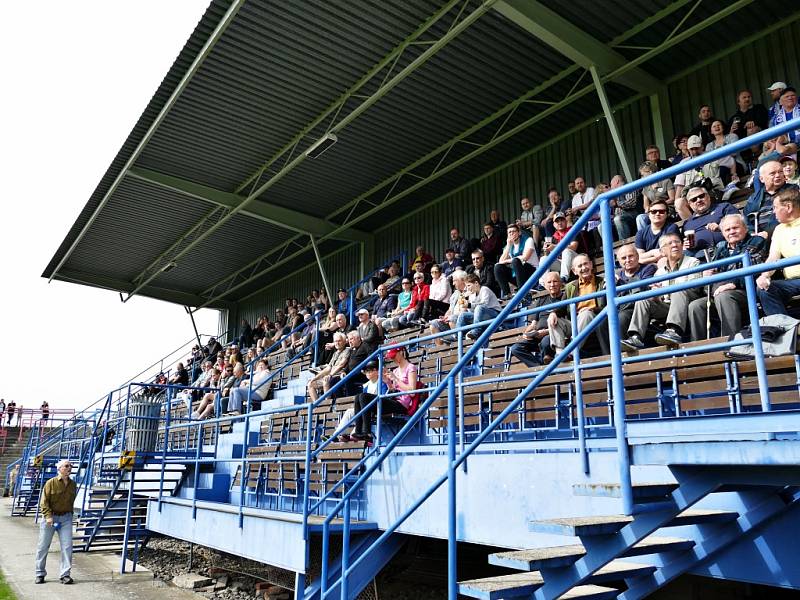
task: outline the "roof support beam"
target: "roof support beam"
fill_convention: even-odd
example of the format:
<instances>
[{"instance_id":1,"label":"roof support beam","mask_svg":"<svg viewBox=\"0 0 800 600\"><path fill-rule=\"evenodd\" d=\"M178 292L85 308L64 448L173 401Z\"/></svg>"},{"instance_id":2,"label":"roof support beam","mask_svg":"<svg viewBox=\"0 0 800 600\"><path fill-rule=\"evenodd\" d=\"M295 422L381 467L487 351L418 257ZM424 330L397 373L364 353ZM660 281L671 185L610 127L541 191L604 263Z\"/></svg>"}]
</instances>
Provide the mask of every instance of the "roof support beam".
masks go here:
<instances>
[{"instance_id":1,"label":"roof support beam","mask_svg":"<svg viewBox=\"0 0 800 600\"><path fill-rule=\"evenodd\" d=\"M312 246L323 283L330 302L334 303L332 292L323 263L321 255L313 236L310 236L310 242Z\"/></svg>"},{"instance_id":2,"label":"roof support beam","mask_svg":"<svg viewBox=\"0 0 800 600\"><path fill-rule=\"evenodd\" d=\"M496 10L510 20L579 65L587 69L594 66L604 75L626 63L627 59L536 0L501 0L494 6ZM639 92L651 90L659 85L658 80L640 69L633 69L620 76L620 82Z\"/></svg>"},{"instance_id":3,"label":"roof support beam","mask_svg":"<svg viewBox=\"0 0 800 600\"><path fill-rule=\"evenodd\" d=\"M266 181L258 186L258 179L254 182L252 191L239 204L222 215L210 214L179 237L177 242L170 248L169 254L165 254L136 277L138 283L128 295L128 299L134 295L144 286L159 276L167 266L177 264L180 259L204 240L218 230L234 216L252 205L263 194L307 159L307 149L289 161L293 153L288 154L286 165ZM329 128L326 134L338 133L351 123L429 60L439 51L486 13L497 0L483 0L479 6L450 29L403 69L386 81L371 95ZM328 239L334 236L331 232L322 237ZM337 227L336 233L343 231L344 227Z\"/></svg>"},{"instance_id":4,"label":"roof support beam","mask_svg":"<svg viewBox=\"0 0 800 600\"><path fill-rule=\"evenodd\" d=\"M344 227L353 225L458 166L481 154L492 147L595 90L593 83L576 90L533 117L509 130L497 135L489 142L451 164L436 170L427 177L421 179L411 187L393 196L389 195L383 202L346 220ZM287 243L256 259L246 267L222 280L201 294L213 302L261 277L311 249L309 245L302 247L295 242ZM487 124L504 116L522 102L529 101L538 94L564 78L565 74L573 73L578 67L573 65L506 106L419 160L400 171L329 215L328 219L349 210L352 217L357 206L363 199L388 186L394 181L443 152L449 152L450 148ZM670 38L646 54L646 58L639 57L633 61L631 66L635 67L644 62L745 6L754 0L738 0L738 1L683 32ZM612 80L618 73L613 72L599 78L602 84ZM621 43L632 35L627 32L614 39L611 43ZM643 94L652 94L663 87L660 81ZM300 247L290 254L291 245ZM220 286L226 283L227 287L220 292ZM664 17L673 11L662 11ZM629 67L624 65L616 71L621 71ZM316 241L324 241L324 237Z\"/></svg>"},{"instance_id":5,"label":"roof support beam","mask_svg":"<svg viewBox=\"0 0 800 600\"><path fill-rule=\"evenodd\" d=\"M145 147L200 67L232 21L244 3L244 0L234 0L228 9L163 107L149 127L131 155L68 249L49 276L48 283L52 280L69 258L111 197L127 171L135 162Z\"/></svg>"},{"instance_id":6,"label":"roof support beam","mask_svg":"<svg viewBox=\"0 0 800 600\"><path fill-rule=\"evenodd\" d=\"M610 131L625 177L628 182L634 181L634 179L630 164L627 158L621 136L617 127L615 119L602 82L595 66L591 65L589 68L599 97L606 121L608 127Z\"/></svg>"},{"instance_id":7,"label":"roof support beam","mask_svg":"<svg viewBox=\"0 0 800 600\"><path fill-rule=\"evenodd\" d=\"M125 172L129 177L155 185L229 210L240 204L244 200L243 196L213 188L139 167L134 167ZM240 214L300 233L311 235L322 235L333 232L336 226L324 220L290 209L261 201L251 203L247 210L242 210ZM352 241L363 241L372 235L355 230L347 230L336 234L337 239Z\"/></svg>"}]
</instances>

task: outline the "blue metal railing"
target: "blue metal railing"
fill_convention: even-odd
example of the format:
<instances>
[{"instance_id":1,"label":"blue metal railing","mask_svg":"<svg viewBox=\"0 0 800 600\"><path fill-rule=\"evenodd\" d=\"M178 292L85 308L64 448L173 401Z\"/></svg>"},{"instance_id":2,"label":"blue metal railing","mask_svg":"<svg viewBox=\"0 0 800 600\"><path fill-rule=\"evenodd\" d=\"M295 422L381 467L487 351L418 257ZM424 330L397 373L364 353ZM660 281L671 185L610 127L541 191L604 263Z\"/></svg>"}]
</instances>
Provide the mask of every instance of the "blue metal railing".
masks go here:
<instances>
[{"instance_id":1,"label":"blue metal railing","mask_svg":"<svg viewBox=\"0 0 800 600\"><path fill-rule=\"evenodd\" d=\"M683 162L667 169L601 194L588 208L514 296L482 333L418 410L425 411L446 387L448 391L448 469L408 509L351 564L345 558L339 576L333 584L339 583L342 600L348 599L348 577L358 564L386 539L442 485L448 481L448 595L454 600L457 596L456 560L457 554L456 471L474 451L564 359L578 349L604 319L608 318L608 328L615 429L623 510L629 515L634 511L628 447L625 424L626 417L623 361L620 350L618 307L630 302L739 277L745 277L753 340L761 340L756 303L756 295L752 276L757 273L800 263L800 257L755 266L749 265L749 255L742 254L743 267L709 277L618 297L618 292L650 285L659 279L635 283L617 287L614 277L607 277L605 293L606 305L586 327L576 335L561 353L540 371L518 396L457 456L455 449L455 381L463 369L538 282L540 278L598 212L601 218L604 263L607 273L614 273L614 264L611 200L694 168L741 151L786 132L800 127L800 118ZM410 430L415 421L413 417L387 445L383 452L364 472L343 496L324 521L321 596L328 595L327 567L328 557L325 552L330 534L330 523L337 514L344 513L343 554L347 551L349 543L349 516L351 499ZM756 367L763 410L769 410L769 390L764 356L759 343L754 343ZM571 298L571 303L583 302L587 297ZM703 265L708 269L724 262Z\"/></svg>"}]
</instances>

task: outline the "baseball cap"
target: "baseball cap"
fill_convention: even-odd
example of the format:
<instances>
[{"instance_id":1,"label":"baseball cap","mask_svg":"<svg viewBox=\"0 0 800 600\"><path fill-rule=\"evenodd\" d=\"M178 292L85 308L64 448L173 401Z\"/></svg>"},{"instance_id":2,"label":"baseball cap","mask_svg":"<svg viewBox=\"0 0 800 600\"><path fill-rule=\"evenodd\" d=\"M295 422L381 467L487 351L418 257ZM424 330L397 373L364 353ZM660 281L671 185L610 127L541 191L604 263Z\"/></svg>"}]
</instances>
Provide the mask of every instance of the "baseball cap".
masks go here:
<instances>
[{"instance_id":1,"label":"baseball cap","mask_svg":"<svg viewBox=\"0 0 800 600\"><path fill-rule=\"evenodd\" d=\"M391 348L386 354L386 358L390 360L393 360L398 353L400 349L398 348Z\"/></svg>"},{"instance_id":2,"label":"baseball cap","mask_svg":"<svg viewBox=\"0 0 800 600\"><path fill-rule=\"evenodd\" d=\"M783 82L779 81L777 81L767 88L768 91L772 91L781 90L787 88L787 84Z\"/></svg>"},{"instance_id":3,"label":"baseball cap","mask_svg":"<svg viewBox=\"0 0 800 600\"><path fill-rule=\"evenodd\" d=\"M369 311L367 309L363 308L362 308L357 311L356 310L356 315L365 314L369 315Z\"/></svg>"},{"instance_id":4,"label":"baseball cap","mask_svg":"<svg viewBox=\"0 0 800 600\"><path fill-rule=\"evenodd\" d=\"M566 218L566 214L564 212L560 211L558 212L556 212L553 218L555 220L562 218Z\"/></svg>"},{"instance_id":5,"label":"baseball cap","mask_svg":"<svg viewBox=\"0 0 800 600\"><path fill-rule=\"evenodd\" d=\"M695 148L699 148L703 147L702 140L700 136L696 135L693 135L688 138L687 143L687 149Z\"/></svg>"}]
</instances>

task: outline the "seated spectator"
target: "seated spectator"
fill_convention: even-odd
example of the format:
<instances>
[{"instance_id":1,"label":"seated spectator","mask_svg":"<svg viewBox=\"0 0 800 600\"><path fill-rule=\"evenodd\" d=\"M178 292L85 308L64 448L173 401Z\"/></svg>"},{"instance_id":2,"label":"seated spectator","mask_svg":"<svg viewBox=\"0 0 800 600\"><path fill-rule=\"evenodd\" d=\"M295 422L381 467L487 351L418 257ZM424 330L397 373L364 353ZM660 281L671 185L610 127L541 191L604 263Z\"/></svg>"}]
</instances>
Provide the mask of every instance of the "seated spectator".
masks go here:
<instances>
[{"instance_id":1,"label":"seated spectator","mask_svg":"<svg viewBox=\"0 0 800 600\"><path fill-rule=\"evenodd\" d=\"M644 338L651 319L666 319L666 326L664 331L655 336L656 343L671 346L679 345L682 341L683 334L689 332L687 327L689 304L703 293L700 288L692 288L635 302L632 319L627 333L628 337L620 342L625 351L634 351L644 347ZM655 274L656 277L685 270L700 264L699 260L684 254L682 241L679 235L670 233L663 236L659 241L664 256L659 262L659 267ZM700 278L700 272L687 275L679 275L667 282L651 285L650 287L664 287L668 284L680 283Z\"/></svg>"},{"instance_id":2,"label":"seated spectator","mask_svg":"<svg viewBox=\"0 0 800 600\"><path fill-rule=\"evenodd\" d=\"M204 419L210 416L214 410L214 404L222 377L222 371L214 366L210 372L210 376L202 386L208 388L212 388L216 391L211 391L204 394L196 410L191 413L191 419Z\"/></svg>"},{"instance_id":3,"label":"seated spectator","mask_svg":"<svg viewBox=\"0 0 800 600\"><path fill-rule=\"evenodd\" d=\"M428 284L430 283L430 275L426 272L424 268L424 264L420 262L415 262L413 271L412 271L409 276L413 281L415 274L421 274L425 283Z\"/></svg>"},{"instance_id":4,"label":"seated spectator","mask_svg":"<svg viewBox=\"0 0 800 600\"><path fill-rule=\"evenodd\" d=\"M690 155L687 146L689 135L687 134L680 134L673 138L673 146L676 151L670 160L670 165L673 166L685 159L690 158Z\"/></svg>"},{"instance_id":5,"label":"seated spectator","mask_svg":"<svg viewBox=\"0 0 800 600\"><path fill-rule=\"evenodd\" d=\"M242 363L236 363L230 371L230 365L228 365L223 373L222 379L220 383L220 391L222 411L224 413L228 412L230 396L232 390L240 385L245 378L245 371Z\"/></svg>"},{"instance_id":6,"label":"seated spectator","mask_svg":"<svg viewBox=\"0 0 800 600\"><path fill-rule=\"evenodd\" d=\"M296 354L309 347L314 343L317 335L317 327L313 316L306 310L301 310L300 315L305 326L293 335L286 356L287 360L293 358Z\"/></svg>"},{"instance_id":7,"label":"seated spectator","mask_svg":"<svg viewBox=\"0 0 800 600\"><path fill-rule=\"evenodd\" d=\"M800 104L798 104L798 97L795 88L789 86L782 90L779 99L780 109L776 111L770 123L770 127L782 124L794 119L800 118ZM800 129L790 131L786 134L789 141L796 144L800 143Z\"/></svg>"},{"instance_id":8,"label":"seated spectator","mask_svg":"<svg viewBox=\"0 0 800 600\"><path fill-rule=\"evenodd\" d=\"M171 385L189 386L189 374L183 363L179 362L176 367L176 371L170 376L168 383Z\"/></svg>"},{"instance_id":9,"label":"seated spectator","mask_svg":"<svg viewBox=\"0 0 800 600\"><path fill-rule=\"evenodd\" d=\"M231 390L228 406L228 411L235 415L241 414L250 402L250 408L258 410L262 402L266 399L272 384L270 377L271 373L266 359L260 359L256 365L256 370L252 377L252 390L250 380L242 380L239 385Z\"/></svg>"},{"instance_id":10,"label":"seated spectator","mask_svg":"<svg viewBox=\"0 0 800 600\"><path fill-rule=\"evenodd\" d=\"M654 164L658 168L655 170L663 170L668 168L673 165L670 161L661 159L661 151L659 147L653 144L650 145L645 148L645 160Z\"/></svg>"},{"instance_id":11,"label":"seated spectator","mask_svg":"<svg viewBox=\"0 0 800 600\"><path fill-rule=\"evenodd\" d=\"M343 288L339 288L337 291L337 299L336 308L337 312L345 315L349 315L350 299L347 291Z\"/></svg>"},{"instance_id":12,"label":"seated spectator","mask_svg":"<svg viewBox=\"0 0 800 600\"><path fill-rule=\"evenodd\" d=\"M551 187L548 191L548 212L544 217L540 223L545 237L549 237L553 236L554 226L553 220L556 213L565 212L571 207L571 197L563 201L555 187Z\"/></svg>"},{"instance_id":13,"label":"seated spectator","mask_svg":"<svg viewBox=\"0 0 800 600\"><path fill-rule=\"evenodd\" d=\"M529 309L542 309L532 314L532 321L521 334L521 340L511 346L510 353L528 367L535 367L550 362L555 355L550 339L548 321L550 314L556 311L547 308L548 305L565 299L562 281L556 272L551 271L543 275L541 281L548 294L535 299ZM559 311L566 315L566 310L563 306Z\"/></svg>"},{"instance_id":14,"label":"seated spectator","mask_svg":"<svg viewBox=\"0 0 800 600\"><path fill-rule=\"evenodd\" d=\"M408 361L405 347L390 349L386 354L387 359L396 363L397 367L389 373L388 382L389 392L412 392L418 389L418 371L416 365ZM405 414L410 416L414 414L419 402L419 394L415 393L407 393L394 397L397 402L405 408Z\"/></svg>"},{"instance_id":15,"label":"seated spectator","mask_svg":"<svg viewBox=\"0 0 800 600\"><path fill-rule=\"evenodd\" d=\"M667 223L667 219L668 209L666 203L662 200L654 200L651 204L648 211L650 223L644 228L637 232L634 244L639 254L639 259L642 264L646 264L655 263L663 257L659 241L664 235L673 234L678 234L678 227L672 223Z\"/></svg>"},{"instance_id":16,"label":"seated spectator","mask_svg":"<svg viewBox=\"0 0 800 600\"><path fill-rule=\"evenodd\" d=\"M402 278L400 274L401 269L398 263L394 262L388 267L388 276L384 284L387 290L390 294L397 290L395 288L400 288Z\"/></svg>"},{"instance_id":17,"label":"seated spectator","mask_svg":"<svg viewBox=\"0 0 800 600\"><path fill-rule=\"evenodd\" d=\"M458 317L463 311L468 310L468 302L466 296L466 282L467 272L460 270L453 273L453 285L455 289L450 296L448 309L443 316L436 320L431 321L430 326L430 332L432 335L452 328L456 324ZM437 346L443 346L448 341L439 336L434 341Z\"/></svg>"},{"instance_id":18,"label":"seated spectator","mask_svg":"<svg viewBox=\"0 0 800 600\"><path fill-rule=\"evenodd\" d=\"M382 323L381 327L384 332L397 330L400 326L400 318L405 314L411 303L412 297L412 282L407 278L403 278L402 283L403 291L397 296L397 306Z\"/></svg>"},{"instance_id":19,"label":"seated spectator","mask_svg":"<svg viewBox=\"0 0 800 600\"><path fill-rule=\"evenodd\" d=\"M452 249L454 252L455 258L465 260L471 250L469 241L461 236L459 229L454 227L450 232L450 242L447 249Z\"/></svg>"},{"instance_id":20,"label":"seated spectator","mask_svg":"<svg viewBox=\"0 0 800 600\"><path fill-rule=\"evenodd\" d=\"M356 395L354 401L354 407L345 411L340 423L347 423L356 414L360 412L367 406L379 395L387 394L389 388L387 384L389 377L382 378L379 369L378 361L370 361L364 367L363 371L367 380L361 387L361 392ZM373 418L377 411L377 403L368 408L355 420L352 435L343 434L338 436L338 441L342 442L353 441L372 441L371 427ZM390 398L380 398L382 415L407 414L406 407L391 396Z\"/></svg>"},{"instance_id":21,"label":"seated spectator","mask_svg":"<svg viewBox=\"0 0 800 600\"><path fill-rule=\"evenodd\" d=\"M573 261L573 271L577 278L566 285L565 290L565 297L569 299L576 298L600 291L605 290L605 282L603 278L596 275L593 262L586 254L579 254ZM554 311L549 317L548 324L548 332L555 354L563 351L572 334L572 328L567 307L557 315ZM605 306L605 296L580 301L576 306L577 314L576 332L582 332ZM594 334L604 355L609 353L607 327L603 321L595 330Z\"/></svg>"},{"instance_id":22,"label":"seated spectator","mask_svg":"<svg viewBox=\"0 0 800 600\"><path fill-rule=\"evenodd\" d=\"M331 307L327 311L325 318L321 320L319 330L318 339L321 349L324 349L327 344L332 344L333 340L333 335L339 328L336 319L337 314L335 308Z\"/></svg>"},{"instance_id":23,"label":"seated spectator","mask_svg":"<svg viewBox=\"0 0 800 600\"><path fill-rule=\"evenodd\" d=\"M532 210L532 203L530 199L526 197L520 199L521 211L519 217L516 219L515 224L520 231L528 235L532 235L532 229L534 216Z\"/></svg>"},{"instance_id":24,"label":"seated spectator","mask_svg":"<svg viewBox=\"0 0 800 600\"><path fill-rule=\"evenodd\" d=\"M637 192L628 192L612 200L611 205L614 209L614 225L618 240L624 240L632 237L636 234L637 228L637 216L642 213L643 207L642 195ZM622 186L626 183L625 178L621 175L615 175L611 180L609 189L614 190Z\"/></svg>"},{"instance_id":25,"label":"seated spectator","mask_svg":"<svg viewBox=\"0 0 800 600\"><path fill-rule=\"evenodd\" d=\"M732 115L728 121L728 126L730 133L734 134L741 138L745 137L749 135L748 131L758 127L761 131L769 126L769 115L766 107L761 104L754 104L750 90L741 90L737 96L737 111Z\"/></svg>"},{"instance_id":26,"label":"seated spectator","mask_svg":"<svg viewBox=\"0 0 800 600\"><path fill-rule=\"evenodd\" d=\"M792 187L786 180L781 163L776 160L771 160L762 164L757 171L757 175L759 183L752 195L748 199L744 211L746 217L748 221L748 230L752 233L760 235L766 238L777 225L777 221L773 213L774 199L777 194Z\"/></svg>"},{"instance_id":27,"label":"seated spectator","mask_svg":"<svg viewBox=\"0 0 800 600\"><path fill-rule=\"evenodd\" d=\"M248 347L252 344L253 336L253 329L249 323L246 319L242 319L241 322L239 341L240 347L244 348Z\"/></svg>"},{"instance_id":28,"label":"seated spectator","mask_svg":"<svg viewBox=\"0 0 800 600\"><path fill-rule=\"evenodd\" d=\"M508 241L500 258L494 269L495 278L500 286L502 297L507 297L511 294L509 284L513 279L519 289L533 273L539 262L532 238L526 236L522 237L519 227L515 225L510 225L507 230L508 234Z\"/></svg>"},{"instance_id":29,"label":"seated spectator","mask_svg":"<svg viewBox=\"0 0 800 600\"><path fill-rule=\"evenodd\" d=\"M732 182L738 183L740 176L744 176L747 171L747 166L741 156L738 153L718 160L717 163L720 167L720 175L724 184ZM710 130L713 137L712 141L707 144L705 148L705 152L710 152L735 142L739 139L737 135L732 133L728 133L727 126L723 120L719 119L713 119Z\"/></svg>"},{"instance_id":30,"label":"seated spectator","mask_svg":"<svg viewBox=\"0 0 800 600\"><path fill-rule=\"evenodd\" d=\"M752 264L759 264L765 261L768 247L764 238L752 235L747 231L746 222L743 216L737 212L723 217L720 223L720 228L723 238L715 247L713 259L717 260L747 253L750 257ZM712 306L720 323L722 336L729 337L739 332L747 321L748 309L744 279L738 278L731 281L713 284L711 291ZM709 320L707 298L702 297L690 302L689 309L690 336L693 341L710 338L707 326ZM724 272L742 267L740 262L726 265L718 269ZM709 275L715 271L705 271L703 275Z\"/></svg>"},{"instance_id":31,"label":"seated spectator","mask_svg":"<svg viewBox=\"0 0 800 600\"><path fill-rule=\"evenodd\" d=\"M705 104L700 107L698 114L699 122L694 126L690 132L690 136L699 136L701 140L703 148L714 138L710 130L711 124L714 119L713 111L710 105Z\"/></svg>"},{"instance_id":32,"label":"seated spectator","mask_svg":"<svg viewBox=\"0 0 800 600\"><path fill-rule=\"evenodd\" d=\"M786 182L792 185L800 185L800 173L798 173L798 167L796 159L789 156L784 156L780 161Z\"/></svg>"},{"instance_id":33,"label":"seated spectator","mask_svg":"<svg viewBox=\"0 0 800 600\"><path fill-rule=\"evenodd\" d=\"M417 324L426 312L428 307L430 287L425 281L424 274L419 272L414 274L413 279L412 296L411 301L408 307L400 318L400 328L404 327L411 324Z\"/></svg>"},{"instance_id":34,"label":"seated spectator","mask_svg":"<svg viewBox=\"0 0 800 600\"><path fill-rule=\"evenodd\" d=\"M483 255L490 264L496 263L502 252L504 245L504 241L500 234L498 234L496 229L490 222L486 222L483 227L484 233L480 240L480 249Z\"/></svg>"},{"instance_id":35,"label":"seated spectator","mask_svg":"<svg viewBox=\"0 0 800 600\"><path fill-rule=\"evenodd\" d=\"M501 246L505 244L507 224L501 217L498 209L492 209L490 212L488 223L491 224L495 231L495 234L499 236Z\"/></svg>"},{"instance_id":36,"label":"seated spectator","mask_svg":"<svg viewBox=\"0 0 800 600\"><path fill-rule=\"evenodd\" d=\"M409 269L412 273L419 270L417 265L421 265L422 272L429 273L431 267L435 262L433 257L425 251L424 247L420 245L415 248L415 256L410 263Z\"/></svg>"},{"instance_id":37,"label":"seated spectator","mask_svg":"<svg viewBox=\"0 0 800 600\"><path fill-rule=\"evenodd\" d=\"M461 259L456 257L456 252L453 248L449 247L445 249L445 259L440 266L446 278L450 278L455 271L459 268L463 268L463 262Z\"/></svg>"},{"instance_id":38,"label":"seated spectator","mask_svg":"<svg viewBox=\"0 0 800 600\"><path fill-rule=\"evenodd\" d=\"M787 89L787 84L778 80L772 84L769 88L767 88L770 93L771 106L768 109L768 118L770 123L774 119L781 107L780 104L780 97L784 89Z\"/></svg>"},{"instance_id":39,"label":"seated spectator","mask_svg":"<svg viewBox=\"0 0 800 600\"><path fill-rule=\"evenodd\" d=\"M678 215L681 219L686 219L691 215L691 211L683 196L684 188L693 182L707 178L711 179L712 187L720 191L724 188L721 177L719 164L715 161L706 164L699 168L692 169L678 175L675 180L675 208ZM692 158L703 155L705 146L699 136L692 135L686 144Z\"/></svg>"},{"instance_id":40,"label":"seated spectator","mask_svg":"<svg viewBox=\"0 0 800 600\"><path fill-rule=\"evenodd\" d=\"M490 288L495 295L501 293L494 275L494 265L487 262L485 254L480 250L474 250L472 253L472 263L466 269L466 274L475 274L479 277L481 285Z\"/></svg>"},{"instance_id":41,"label":"seated spectator","mask_svg":"<svg viewBox=\"0 0 800 600\"><path fill-rule=\"evenodd\" d=\"M335 334L340 333L345 334L352 329L348 324L347 319L344 314L338 313L335 318L335 327L331 333L331 342L328 342L321 346L321 350L318 364L326 364L336 349L335 340Z\"/></svg>"},{"instance_id":42,"label":"seated spectator","mask_svg":"<svg viewBox=\"0 0 800 600\"><path fill-rule=\"evenodd\" d=\"M344 332L338 331L334 335L334 341L335 349L328 363L317 372L312 379L308 380L307 389L309 397L312 402L317 400L320 387L326 393L335 384L339 375L346 369L350 353L350 349L347 345L347 338Z\"/></svg>"},{"instance_id":43,"label":"seated spectator","mask_svg":"<svg viewBox=\"0 0 800 600\"><path fill-rule=\"evenodd\" d=\"M475 273L466 276L466 285L468 293L467 298L470 310L462 312L457 319L457 327L461 327L474 322L479 322L491 319L497 316L502 308L495 294L487 287L481 286L480 279ZM477 339L485 328L485 326L472 329L467 333L467 337L471 339Z\"/></svg>"},{"instance_id":44,"label":"seated spectator","mask_svg":"<svg viewBox=\"0 0 800 600\"><path fill-rule=\"evenodd\" d=\"M627 244L618 248L616 252L617 260L621 267L616 273L616 281L618 286L652 277L656 270L656 265L652 263L644 265L640 263L639 254L636 248L633 244ZM620 337L626 337L629 326L633 313L633 303L628 303L618 307L618 317L620 328ZM637 289L632 291L617 294L620 295L628 295L641 290Z\"/></svg>"},{"instance_id":45,"label":"seated spectator","mask_svg":"<svg viewBox=\"0 0 800 600\"><path fill-rule=\"evenodd\" d=\"M692 216L685 221L683 226L684 240L684 251L688 256L702 257L704 250L712 249L724 239L720 229L720 222L725 215L738 214L736 207L729 203L723 202L714 203L707 189L701 185L693 184L689 189L686 195L687 201L692 210Z\"/></svg>"},{"instance_id":46,"label":"seated spectator","mask_svg":"<svg viewBox=\"0 0 800 600\"><path fill-rule=\"evenodd\" d=\"M428 302L428 307L423 319L430 320L440 317L446 312L449 307L448 303L451 293L450 281L444 276L439 265L434 265L431 269L431 279ZM475 253L481 251L473 251L473 257Z\"/></svg>"},{"instance_id":47,"label":"seated spectator","mask_svg":"<svg viewBox=\"0 0 800 600\"><path fill-rule=\"evenodd\" d=\"M644 229L648 223L648 219L647 215L651 204L660 201L666 204L668 210L667 215L667 220L672 221L677 219L677 213L675 207L675 189L671 179L667 178L646 186L642 190L642 206L644 212L636 216L636 231ZM644 178L659 171L656 164L648 161L640 165L639 170L640 176Z\"/></svg>"},{"instance_id":48,"label":"seated spectator","mask_svg":"<svg viewBox=\"0 0 800 600\"><path fill-rule=\"evenodd\" d=\"M382 327L383 320L388 319L397 307L397 297L389 294L386 284L380 284L377 289L377 295L374 301L369 305L369 309L372 313L372 321L377 327L379 336L382 338L384 334Z\"/></svg>"},{"instance_id":49,"label":"seated spectator","mask_svg":"<svg viewBox=\"0 0 800 600\"><path fill-rule=\"evenodd\" d=\"M576 192L573 196L572 199L570 211L573 215L577 216L587 209L588 207L594 199L596 194L594 187L587 187L584 177L580 176L574 180Z\"/></svg>"},{"instance_id":50,"label":"seated spectator","mask_svg":"<svg viewBox=\"0 0 800 600\"><path fill-rule=\"evenodd\" d=\"M339 379L357 370L361 363L365 361L372 352L369 347L364 344L360 335L356 329L347 333L347 340L350 351L346 367L341 373ZM351 376L347 383L347 388L348 394L355 394L359 392L362 386L366 381L366 377L363 372L359 371ZM331 386L337 381L332 380Z\"/></svg>"},{"instance_id":51,"label":"seated spectator","mask_svg":"<svg viewBox=\"0 0 800 600\"><path fill-rule=\"evenodd\" d=\"M774 212L778 223L772 235L767 263L771 263L784 258L790 258L800 255L800 189L793 187L778 192L773 199ZM783 269L784 279L772 279L775 271L765 271L756 280L760 302L765 315L786 314L786 303L794 296L800 293L800 264Z\"/></svg>"},{"instance_id":52,"label":"seated spectator","mask_svg":"<svg viewBox=\"0 0 800 600\"><path fill-rule=\"evenodd\" d=\"M548 255L563 238L568 233L571 228L568 224L566 216L563 212L555 214L554 221L555 229L553 235L548 239L546 236L543 246L543 253ZM575 238L562 252L558 259L560 276L563 281L567 281L570 276L573 260L578 255L579 240Z\"/></svg>"},{"instance_id":53,"label":"seated spectator","mask_svg":"<svg viewBox=\"0 0 800 600\"><path fill-rule=\"evenodd\" d=\"M368 309L362 308L356 312L358 323L356 330L360 338L362 344L366 349L369 354L376 349L380 343L382 337L376 323L370 320L370 315Z\"/></svg>"},{"instance_id":54,"label":"seated spectator","mask_svg":"<svg viewBox=\"0 0 800 600\"><path fill-rule=\"evenodd\" d=\"M218 352L222 349L222 345L212 336L204 349L204 355L212 362L216 360Z\"/></svg>"},{"instance_id":55,"label":"seated spectator","mask_svg":"<svg viewBox=\"0 0 800 600\"><path fill-rule=\"evenodd\" d=\"M228 354L227 360L229 364L234 365L238 363L244 363L239 349L237 345L233 345L229 347L230 351L230 354Z\"/></svg>"}]
</instances>

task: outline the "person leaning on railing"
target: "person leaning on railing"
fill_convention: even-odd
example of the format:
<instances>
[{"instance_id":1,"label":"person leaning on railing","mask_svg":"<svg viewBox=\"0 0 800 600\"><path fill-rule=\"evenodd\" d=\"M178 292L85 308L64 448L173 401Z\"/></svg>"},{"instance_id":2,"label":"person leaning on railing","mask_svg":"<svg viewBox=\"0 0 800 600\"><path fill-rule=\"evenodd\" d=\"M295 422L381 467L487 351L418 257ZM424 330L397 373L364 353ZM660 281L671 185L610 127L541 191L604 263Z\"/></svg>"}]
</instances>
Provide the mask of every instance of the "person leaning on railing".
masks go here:
<instances>
[{"instance_id":1,"label":"person leaning on railing","mask_svg":"<svg viewBox=\"0 0 800 600\"><path fill-rule=\"evenodd\" d=\"M800 189L793 187L780 191L773 200L773 209L778 225L773 232L767 264L785 258L800 256ZM786 303L794 296L800 294L800 264L784 268L784 280L772 280L775 270L763 272L756 281L759 299L765 315L786 314Z\"/></svg>"}]
</instances>

